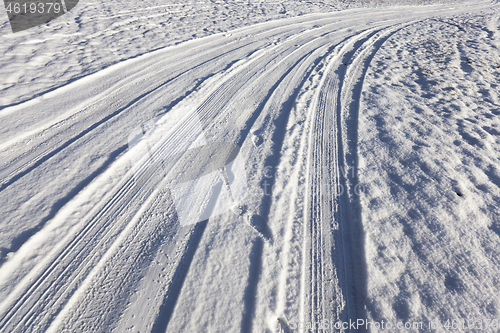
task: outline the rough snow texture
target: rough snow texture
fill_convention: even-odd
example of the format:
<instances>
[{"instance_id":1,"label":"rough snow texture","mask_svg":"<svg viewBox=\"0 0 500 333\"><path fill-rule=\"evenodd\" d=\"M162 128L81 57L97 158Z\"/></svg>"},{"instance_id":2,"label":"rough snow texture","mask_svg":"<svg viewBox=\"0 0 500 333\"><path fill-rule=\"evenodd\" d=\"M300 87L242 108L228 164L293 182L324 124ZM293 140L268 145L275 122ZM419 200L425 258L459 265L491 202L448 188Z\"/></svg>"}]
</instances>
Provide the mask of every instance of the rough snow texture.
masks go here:
<instances>
[{"instance_id":1,"label":"rough snow texture","mask_svg":"<svg viewBox=\"0 0 500 333\"><path fill-rule=\"evenodd\" d=\"M368 72L362 102L359 137L360 171L359 181L367 187L362 197L363 223L366 234L366 257L368 268L368 314L374 320L428 323L433 320L445 325L447 320L489 320L498 318L500 310L500 166L500 88L500 40L498 15L465 16L427 20L407 27L388 40L375 57Z\"/></svg>"}]
</instances>

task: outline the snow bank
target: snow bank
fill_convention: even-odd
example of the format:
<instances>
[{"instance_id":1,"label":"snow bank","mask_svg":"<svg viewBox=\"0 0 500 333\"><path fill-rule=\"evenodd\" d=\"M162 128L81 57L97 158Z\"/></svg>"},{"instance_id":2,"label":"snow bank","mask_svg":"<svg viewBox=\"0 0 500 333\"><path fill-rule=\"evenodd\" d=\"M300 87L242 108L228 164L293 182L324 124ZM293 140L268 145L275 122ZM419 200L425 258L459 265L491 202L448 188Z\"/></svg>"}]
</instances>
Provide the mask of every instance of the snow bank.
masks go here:
<instances>
[{"instance_id":1,"label":"snow bank","mask_svg":"<svg viewBox=\"0 0 500 333\"><path fill-rule=\"evenodd\" d=\"M449 19L433 19L412 25L392 37L377 54L367 75L359 130L360 180L367 188L361 199L364 210L362 214L366 237L368 276L368 313L371 320L408 323L421 322L426 327L432 321L437 331L444 331L441 325L465 319L465 331L472 331L473 320L487 321L498 317L500 306L498 297L500 290L500 163L500 91L499 24L498 15L466 16ZM494 331L491 325L487 331Z\"/></svg>"}]
</instances>

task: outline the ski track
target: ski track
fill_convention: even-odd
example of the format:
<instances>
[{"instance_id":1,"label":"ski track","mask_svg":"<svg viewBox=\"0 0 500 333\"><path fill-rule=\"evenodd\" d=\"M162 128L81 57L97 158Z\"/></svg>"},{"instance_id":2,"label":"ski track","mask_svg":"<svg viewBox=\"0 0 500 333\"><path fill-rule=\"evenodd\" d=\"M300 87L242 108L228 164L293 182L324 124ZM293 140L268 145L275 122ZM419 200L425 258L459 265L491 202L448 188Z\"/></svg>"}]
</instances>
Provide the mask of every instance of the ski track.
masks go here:
<instances>
[{"instance_id":1,"label":"ski track","mask_svg":"<svg viewBox=\"0 0 500 333\"><path fill-rule=\"evenodd\" d=\"M256 331L256 316L258 281L263 272L263 257L277 246L284 246L277 304L271 326L276 332L291 331L290 322L319 322L333 314L335 320L363 318L365 289L363 241L359 207L355 196L356 174L357 117L364 77L375 54L392 35L409 24L430 17L451 14L445 6L431 9L420 9L412 14L411 20L382 9L378 14L360 11L360 15L374 18L370 25L354 28L356 18L349 18L349 14L315 15L281 23L272 22L238 30L231 38L217 36L174 47L182 52L176 54L169 48L144 55L147 61L136 68L138 61L134 59L46 93L49 107L42 107L41 115L49 115L48 120L0 146L4 153L11 152L29 139L33 142L4 163L0 192L14 191L18 182L86 138L116 120L128 121L132 109L149 103L169 89L176 88L171 100L155 114L161 115L175 107L195 105L208 137L220 135L226 129L218 127L224 117L245 119L246 129L229 131L230 139L243 147L256 124L265 124L266 139L273 143L261 149L259 166L278 168L284 164L283 152L295 149L300 153L292 167L294 180L305 174L303 199L296 191L290 194L289 212L285 219L285 239L293 239L294 220L302 216L302 238L293 241L302 246L302 253L283 243L271 225L274 205L278 205L277 193L271 193L272 201L262 197L253 207L262 220L253 226L255 233L249 255L250 265L247 286L244 293L245 308L240 331ZM4 250L15 254L3 264L14 268L0 280L0 287L8 295L0 305L0 331L15 332L55 331L61 325L69 329L86 311L86 301L93 300L86 290L112 276L101 293L118 288L129 290L144 276L134 271L135 265L146 265L158 250L150 244L141 244L141 236L160 234L177 244L167 251L179 253L170 264L169 281L154 310L156 318L150 327L153 332L165 332L172 317L186 277L209 221L185 228L177 227L171 199L161 189L164 171L142 169L145 181L138 187L130 172L125 173L107 194L99 197L85 216L25 277L15 275L24 257L21 249L29 247L35 236L44 237L44 227L63 223L65 207L78 206L78 200L92 195L99 183L112 177L113 172L124 165L125 146L115 147L107 161L64 197L58 207ZM95 85L103 77L103 92L96 98L73 99L70 110L61 117L50 113L58 98L75 90ZM292 127L290 117L301 95L309 96L306 120L300 130L308 129L296 147L291 132L280 129ZM286 304L288 277L293 270L289 265L295 257L301 264L300 303L292 312ZM4 108L0 115L7 120L37 106L36 98ZM177 149L175 139L184 135L188 125L184 123L157 151L157 155ZM257 107L239 114L232 105L245 95L254 96ZM160 201L171 214L165 227L146 218L161 212ZM110 111L98 120L91 116L91 109ZM124 267L114 268L107 263L113 258L121 258ZM139 96L125 97L127 89L138 85ZM112 296L111 304L129 300L128 296ZM157 235L153 243L161 249L165 241ZM119 70L125 71L117 79L105 80ZM88 324L94 331L99 329L99 320ZM50 143L44 151L36 147L43 143ZM212 51L223 45L224 52ZM320 83L307 87L316 78ZM121 286L125 280L131 287ZM111 320L108 313L102 317Z\"/></svg>"}]
</instances>

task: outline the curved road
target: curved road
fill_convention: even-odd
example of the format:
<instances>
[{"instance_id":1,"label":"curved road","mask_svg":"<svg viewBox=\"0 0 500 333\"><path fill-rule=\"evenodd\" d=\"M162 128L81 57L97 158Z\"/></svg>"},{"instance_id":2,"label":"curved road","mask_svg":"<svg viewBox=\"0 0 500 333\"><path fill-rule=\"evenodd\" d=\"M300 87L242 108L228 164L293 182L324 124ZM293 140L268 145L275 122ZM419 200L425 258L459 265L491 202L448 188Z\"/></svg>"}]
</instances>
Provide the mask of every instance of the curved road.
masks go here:
<instances>
[{"instance_id":1,"label":"curved road","mask_svg":"<svg viewBox=\"0 0 500 333\"><path fill-rule=\"evenodd\" d=\"M17 236L1 240L0 295L0 332L84 331L95 332L179 332L183 331L224 332L288 332L307 323L365 318L363 299L366 292L362 230L359 205L356 200L357 120L364 77L374 55L387 39L414 22L459 14L487 11L496 5L486 1L447 5L358 10L312 15L263 23L165 48L128 60L24 102L1 109L0 155L2 161L0 191L5 228ZM202 136L205 142L229 142L240 147L239 156L244 163L248 190L244 199L226 212L194 224L181 225L168 174L185 150ZM146 135L148 123L160 127L161 139L153 140L155 163L134 172L134 150L129 148L130 134L140 127ZM168 167L161 163L173 152L180 153Z\"/></svg>"}]
</instances>

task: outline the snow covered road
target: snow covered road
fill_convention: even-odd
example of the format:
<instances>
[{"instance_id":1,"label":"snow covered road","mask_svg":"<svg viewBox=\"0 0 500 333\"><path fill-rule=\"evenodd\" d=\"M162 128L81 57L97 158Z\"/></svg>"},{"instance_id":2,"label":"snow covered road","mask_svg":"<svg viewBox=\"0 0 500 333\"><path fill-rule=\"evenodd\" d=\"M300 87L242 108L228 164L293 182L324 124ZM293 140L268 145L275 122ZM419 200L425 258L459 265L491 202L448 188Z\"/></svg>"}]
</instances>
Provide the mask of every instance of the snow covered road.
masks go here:
<instances>
[{"instance_id":1,"label":"snow covered road","mask_svg":"<svg viewBox=\"0 0 500 333\"><path fill-rule=\"evenodd\" d=\"M368 265L366 261L364 233L364 201L359 200L358 151L360 111L366 76L378 51L395 35L416 25L455 16L498 13L499 6L488 0L457 4L352 10L308 15L261 23L181 43L137 56L29 98L21 98L0 109L0 195L1 199L0 268L0 331L9 332L151 332L291 332L300 324L345 321L371 317L366 308ZM145 137L152 125L151 144L156 152L177 153L212 142L227 142L240 147L238 156L244 163L247 192L244 200L234 203L230 210L196 223L181 225L171 181L173 170L190 163L173 161L171 165L154 164L138 178L134 165L136 151L129 145L131 133L140 127ZM216 183L202 180L196 193L210 190ZM220 189L219 206L226 199ZM196 155L184 159L196 164Z\"/></svg>"}]
</instances>

